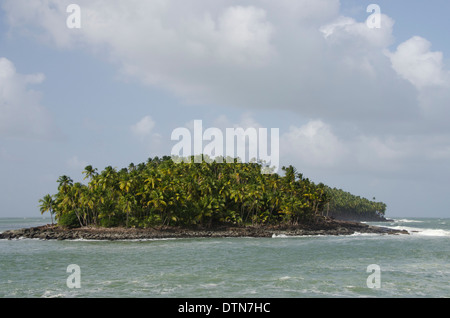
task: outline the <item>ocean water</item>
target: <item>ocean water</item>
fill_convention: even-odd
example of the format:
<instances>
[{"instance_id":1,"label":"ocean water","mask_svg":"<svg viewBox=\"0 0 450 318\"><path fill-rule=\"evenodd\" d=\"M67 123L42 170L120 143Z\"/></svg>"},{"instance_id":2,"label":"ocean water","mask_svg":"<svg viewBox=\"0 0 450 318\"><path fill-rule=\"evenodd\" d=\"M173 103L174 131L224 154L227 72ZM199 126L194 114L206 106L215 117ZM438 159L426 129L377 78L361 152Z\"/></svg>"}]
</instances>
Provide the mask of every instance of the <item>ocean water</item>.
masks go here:
<instances>
[{"instance_id":1,"label":"ocean water","mask_svg":"<svg viewBox=\"0 0 450 318\"><path fill-rule=\"evenodd\" d=\"M358 234L347 236L317 236L301 237L177 239L134 241L51 241L27 239L9 240L0 240L0 298L80 297L144 297L159 298L186 297L190 298L211 297L251 298L370 297L413 297L421 298L450 297L450 219L412 219L397 219L387 223L370 223L409 231L411 235L398 235ZM22 219L0 218L0 231L49 223L50 219L34 218Z\"/></svg>"}]
</instances>

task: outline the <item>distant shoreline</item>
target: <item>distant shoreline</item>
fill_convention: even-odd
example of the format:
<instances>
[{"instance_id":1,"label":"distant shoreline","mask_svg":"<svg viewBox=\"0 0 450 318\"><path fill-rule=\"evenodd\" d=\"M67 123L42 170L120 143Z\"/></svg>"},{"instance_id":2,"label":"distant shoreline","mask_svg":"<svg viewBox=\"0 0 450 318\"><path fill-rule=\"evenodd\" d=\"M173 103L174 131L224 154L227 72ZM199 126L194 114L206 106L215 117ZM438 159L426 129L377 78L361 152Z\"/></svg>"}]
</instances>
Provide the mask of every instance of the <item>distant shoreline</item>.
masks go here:
<instances>
[{"instance_id":1,"label":"distant shoreline","mask_svg":"<svg viewBox=\"0 0 450 318\"><path fill-rule=\"evenodd\" d=\"M214 228L193 228L171 227L147 228L133 228L113 227L109 228L93 227L76 228L70 229L60 227L56 225L46 225L28 228L13 230L7 230L0 234L0 239L15 239L26 238L48 240L74 240L78 239L91 240L107 240L105 241L126 240L162 239L179 238L198 238L249 237L300 236L331 235L331 236L350 235L357 233L390 234L390 235L409 234L404 230L396 230L357 222L336 220L325 218L319 221L295 225L239 226L221 226Z\"/></svg>"}]
</instances>

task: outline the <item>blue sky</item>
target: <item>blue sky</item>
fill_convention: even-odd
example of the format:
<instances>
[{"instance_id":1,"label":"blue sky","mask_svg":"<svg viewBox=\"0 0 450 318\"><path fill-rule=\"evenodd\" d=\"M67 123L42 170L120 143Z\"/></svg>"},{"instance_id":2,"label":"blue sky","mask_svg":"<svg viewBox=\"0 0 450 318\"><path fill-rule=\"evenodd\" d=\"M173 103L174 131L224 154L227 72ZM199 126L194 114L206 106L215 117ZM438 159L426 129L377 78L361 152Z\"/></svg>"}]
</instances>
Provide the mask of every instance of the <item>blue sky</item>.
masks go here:
<instances>
[{"instance_id":1,"label":"blue sky","mask_svg":"<svg viewBox=\"0 0 450 318\"><path fill-rule=\"evenodd\" d=\"M59 175L67 174L77 181L83 181L81 172L87 163L101 169L109 165L120 168L146 161L150 157L169 154L174 143L170 138L171 131L179 127L191 127L193 120L201 118L204 127L260 127L280 129L280 162L285 165L291 164L311 179L369 198L375 197L388 205L387 216L449 217L450 129L448 125L450 98L450 44L448 40L450 4L446 1L358 1L354 0L206 1L112 1L1 0L0 5L0 176L0 216L38 216L38 199L48 193L55 193ZM369 15L365 9L372 3L378 4L382 12L380 29L369 29L365 22ZM67 29L67 5L77 3L81 10L81 29Z\"/></svg>"}]
</instances>

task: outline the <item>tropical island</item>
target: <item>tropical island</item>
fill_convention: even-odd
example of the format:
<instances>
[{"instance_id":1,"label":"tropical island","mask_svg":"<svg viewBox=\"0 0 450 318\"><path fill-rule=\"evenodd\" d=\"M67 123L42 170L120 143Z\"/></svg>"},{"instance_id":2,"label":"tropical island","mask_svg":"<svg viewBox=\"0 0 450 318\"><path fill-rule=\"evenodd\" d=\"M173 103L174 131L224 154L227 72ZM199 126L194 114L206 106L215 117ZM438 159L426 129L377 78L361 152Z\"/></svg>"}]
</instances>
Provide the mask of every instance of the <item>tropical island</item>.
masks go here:
<instances>
[{"instance_id":1,"label":"tropical island","mask_svg":"<svg viewBox=\"0 0 450 318\"><path fill-rule=\"evenodd\" d=\"M324 234L333 235L352 234L356 232L397 234L405 232L386 229L348 220L384 221L386 204L369 200L320 183L316 184L298 172L293 166L283 167L284 175L263 172L266 168L263 162L242 163L238 158L231 161L209 160L206 156L201 163L194 163L194 156L187 160L174 160L169 156L150 158L146 162L135 165L131 163L127 168L117 169L109 166L100 172L89 164L83 171L87 184L75 182L67 175L59 176L57 193L53 195L47 194L39 201L41 213L49 212L52 217L52 225L1 233L0 238L34 237L48 239L136 239L182 237L219 237L252 236L265 237L277 235L311 235Z\"/></svg>"}]
</instances>

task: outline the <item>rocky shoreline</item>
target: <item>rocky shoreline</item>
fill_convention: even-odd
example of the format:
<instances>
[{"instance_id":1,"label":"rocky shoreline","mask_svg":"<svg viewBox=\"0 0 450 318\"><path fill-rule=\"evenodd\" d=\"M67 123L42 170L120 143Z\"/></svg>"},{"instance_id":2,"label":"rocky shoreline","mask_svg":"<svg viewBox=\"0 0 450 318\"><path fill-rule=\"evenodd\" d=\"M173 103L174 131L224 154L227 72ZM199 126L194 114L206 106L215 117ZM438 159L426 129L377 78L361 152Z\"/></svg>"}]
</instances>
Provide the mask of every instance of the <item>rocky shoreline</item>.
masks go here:
<instances>
[{"instance_id":1,"label":"rocky shoreline","mask_svg":"<svg viewBox=\"0 0 450 318\"><path fill-rule=\"evenodd\" d=\"M19 239L23 238L49 240L76 240L80 239L89 240L136 240L181 238L228 237L265 237L288 236L335 235L349 235L357 233L392 234L409 234L404 230L396 230L387 228L368 225L363 223L328 219L305 224L293 225L261 226L255 227L251 226L245 227L220 227L212 229L171 227L151 228L142 229L136 228L104 228L92 227L68 229L60 227L56 225L47 225L29 228L14 230L10 230L0 233L0 239Z\"/></svg>"}]
</instances>

